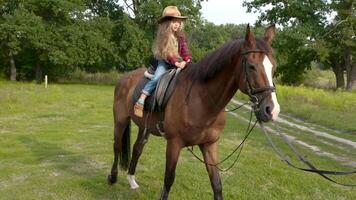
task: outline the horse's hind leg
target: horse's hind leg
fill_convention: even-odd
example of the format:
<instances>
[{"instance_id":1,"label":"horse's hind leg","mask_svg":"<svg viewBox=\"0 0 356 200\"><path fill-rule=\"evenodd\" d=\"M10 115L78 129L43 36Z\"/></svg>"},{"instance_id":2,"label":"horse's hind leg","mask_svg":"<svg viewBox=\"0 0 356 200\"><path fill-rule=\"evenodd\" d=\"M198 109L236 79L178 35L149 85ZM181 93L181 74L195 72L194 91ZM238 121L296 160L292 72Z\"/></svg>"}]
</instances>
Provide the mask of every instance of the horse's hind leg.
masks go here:
<instances>
[{"instance_id":1,"label":"horse's hind leg","mask_svg":"<svg viewBox=\"0 0 356 200\"><path fill-rule=\"evenodd\" d=\"M130 145L128 140L128 142L128 144L124 144L123 143L123 138L124 134L127 139L129 139L130 135L125 135L126 134L129 134L130 128L130 119L128 118L122 122L116 122L116 120L115 119L114 134L114 142L113 146L114 154L114 160L111 171L110 175L108 176L108 180L109 184L113 184L116 183L117 179L118 169L118 163L120 155L122 160L122 155L125 154L125 160L129 159L127 155L127 152L122 152L124 151L128 151L123 149L124 145ZM124 164L120 163L124 166L122 167L125 168ZM120 162L124 162L126 161L122 161ZM127 141L124 141L126 143Z\"/></svg>"},{"instance_id":2,"label":"horse's hind leg","mask_svg":"<svg viewBox=\"0 0 356 200\"><path fill-rule=\"evenodd\" d=\"M216 164L217 164L218 157L217 152L217 142L213 142L215 143L210 143L199 145L200 148L203 155L207 171L208 171L209 176L211 184L214 194L214 200L219 200L223 199L222 192L222 186L220 177L219 172L216 166L212 166Z\"/></svg>"},{"instance_id":3,"label":"horse's hind leg","mask_svg":"<svg viewBox=\"0 0 356 200\"><path fill-rule=\"evenodd\" d=\"M130 161L130 166L128 172L127 179L129 182L131 189L136 189L140 186L136 183L134 174L135 174L137 164L140 157L142 153L144 146L147 141L149 134L150 133L145 133L143 128L139 128L137 139L133 147L132 156L131 163Z\"/></svg>"}]
</instances>

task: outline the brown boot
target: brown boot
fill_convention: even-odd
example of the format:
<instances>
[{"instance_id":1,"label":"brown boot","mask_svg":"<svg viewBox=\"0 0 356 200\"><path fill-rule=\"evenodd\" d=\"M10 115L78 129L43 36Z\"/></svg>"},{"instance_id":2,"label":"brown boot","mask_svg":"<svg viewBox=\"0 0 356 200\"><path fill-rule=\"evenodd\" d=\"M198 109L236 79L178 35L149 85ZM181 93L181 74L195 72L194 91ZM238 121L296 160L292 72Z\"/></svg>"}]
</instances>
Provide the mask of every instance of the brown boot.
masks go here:
<instances>
[{"instance_id":1,"label":"brown boot","mask_svg":"<svg viewBox=\"0 0 356 200\"><path fill-rule=\"evenodd\" d=\"M143 115L144 103L147 96L145 94L141 94L141 95L137 102L135 103L134 108L134 114L138 117L143 117Z\"/></svg>"}]
</instances>

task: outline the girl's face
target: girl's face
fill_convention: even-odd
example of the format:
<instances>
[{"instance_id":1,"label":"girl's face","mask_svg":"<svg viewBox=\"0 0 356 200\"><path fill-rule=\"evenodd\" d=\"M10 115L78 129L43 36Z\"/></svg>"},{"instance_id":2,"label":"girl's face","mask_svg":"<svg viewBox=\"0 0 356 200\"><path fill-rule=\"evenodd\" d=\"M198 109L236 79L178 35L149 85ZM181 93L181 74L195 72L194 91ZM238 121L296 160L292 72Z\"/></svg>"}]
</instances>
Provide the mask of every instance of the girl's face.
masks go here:
<instances>
[{"instance_id":1,"label":"girl's face","mask_svg":"<svg viewBox=\"0 0 356 200\"><path fill-rule=\"evenodd\" d=\"M183 20L180 19L174 18L171 20L170 26L172 29L174 33L175 31L176 33L177 29L178 31L181 25L181 21Z\"/></svg>"}]
</instances>

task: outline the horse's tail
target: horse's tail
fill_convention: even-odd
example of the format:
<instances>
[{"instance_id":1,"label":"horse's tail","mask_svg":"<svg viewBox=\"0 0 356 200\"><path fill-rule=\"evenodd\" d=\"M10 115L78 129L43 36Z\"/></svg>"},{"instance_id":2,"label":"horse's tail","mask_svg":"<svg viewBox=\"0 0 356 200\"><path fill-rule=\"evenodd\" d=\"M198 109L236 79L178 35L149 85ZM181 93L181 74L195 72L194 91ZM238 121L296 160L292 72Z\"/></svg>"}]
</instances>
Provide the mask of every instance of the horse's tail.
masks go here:
<instances>
[{"instance_id":1,"label":"horse's tail","mask_svg":"<svg viewBox=\"0 0 356 200\"><path fill-rule=\"evenodd\" d=\"M126 171L128 169L131 157L131 150L130 145L131 147L130 136L131 121L130 118L127 122L125 129L124 127L124 132L122 137L121 146L121 150L119 154L120 161L119 163L121 168Z\"/></svg>"}]
</instances>

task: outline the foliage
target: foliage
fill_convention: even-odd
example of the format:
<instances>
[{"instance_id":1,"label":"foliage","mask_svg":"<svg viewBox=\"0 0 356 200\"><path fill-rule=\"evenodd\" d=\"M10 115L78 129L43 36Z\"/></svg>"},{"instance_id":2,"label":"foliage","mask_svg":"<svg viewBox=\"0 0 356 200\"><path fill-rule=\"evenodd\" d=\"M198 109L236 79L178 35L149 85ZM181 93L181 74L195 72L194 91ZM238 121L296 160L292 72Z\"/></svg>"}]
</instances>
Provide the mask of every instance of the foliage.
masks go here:
<instances>
[{"instance_id":1,"label":"foliage","mask_svg":"<svg viewBox=\"0 0 356 200\"><path fill-rule=\"evenodd\" d=\"M64 76L77 68L90 72L95 72L115 70L128 71L144 65L151 54L150 49L153 38L157 19L166 5L176 4L184 15L188 15L190 18L188 26L193 27L200 23L200 1L191 0L177 1L132 1L135 6L135 12L132 16L124 12L125 8L120 5L118 0L105 0L101 1L89 0L58 0L42 1L38 0L18 1L5 0L0 3L0 10L2 14L0 18L0 42L3 64L0 70L9 71L9 62L13 60L17 70L17 80L24 80L41 79L43 73L50 74L54 77Z\"/></svg>"},{"instance_id":2,"label":"foliage","mask_svg":"<svg viewBox=\"0 0 356 200\"><path fill-rule=\"evenodd\" d=\"M191 31L189 33L188 37L190 45L190 49L192 52L194 62L198 61L210 52L215 50L221 46L225 43L231 40L238 39L244 39L247 25L245 24L236 25L234 24L230 24L216 25L212 23L204 21L203 24L197 26ZM264 32L264 28L259 27L255 27L253 31L256 37L262 37Z\"/></svg>"},{"instance_id":3,"label":"foliage","mask_svg":"<svg viewBox=\"0 0 356 200\"><path fill-rule=\"evenodd\" d=\"M283 77L284 83L295 84L300 84L303 79L303 72L308 69L312 61L317 61L327 67L331 67L335 73L336 77L341 77L343 80L343 73L345 66L343 54L345 49L350 48L354 55L356 51L353 46L355 45L355 26L356 22L355 13L355 2L351 0L341 1L326 1L322 0L308 1L304 0L302 1L296 0L288 1L280 0L274 1L258 0L244 2L249 11L258 11L262 13L259 19L259 23L274 23L283 26L283 32L279 37L280 40L289 41L288 47L277 45L277 50L279 47L280 52L286 52L285 55L278 55L280 62L284 63L281 67L280 73ZM337 80L338 87L343 87L342 83ZM334 19L329 19L334 15ZM354 60L349 62L355 62ZM341 70L337 69L341 67Z\"/></svg>"},{"instance_id":4,"label":"foliage","mask_svg":"<svg viewBox=\"0 0 356 200\"><path fill-rule=\"evenodd\" d=\"M66 83L87 84L96 84L101 85L99 84L106 85L115 85L122 75L115 70L110 71L106 72L89 73L85 71L79 70L81 69L76 69L76 70L68 74L67 76L61 77L57 80L53 80L60 83Z\"/></svg>"},{"instance_id":5,"label":"foliage","mask_svg":"<svg viewBox=\"0 0 356 200\"><path fill-rule=\"evenodd\" d=\"M183 14L189 17L185 24L185 28L190 50L193 56L193 61L196 62L229 40L244 37L246 24L237 25L233 24L216 25L201 18L201 0L147 0L143 1L139 0L58 0L42 1L38 0L16 1L5 0L0 2L0 54L0 71L10 73L12 60L17 69L17 80L39 80L45 73L56 79L66 76L78 68L91 73L105 72L113 70L128 71L146 65L148 59L151 55L151 45L155 35L156 21L161 15L164 7L168 5L176 5ZM355 30L354 3L348 0L344 1L286 1L280 0L274 1L256 0L244 2L248 10L261 12L260 20L253 29L257 36L262 36L264 23L275 23L280 27L273 45L278 63L277 74L283 83L293 85L301 84L305 78L305 72L309 70L312 62L317 62L325 68L332 68L337 78L337 87L343 86L343 71L346 70L348 74L352 74L356 53L354 30ZM353 76L347 75L348 86L352 87ZM348 62L345 58L346 49L349 53ZM329 16L335 16L332 21Z\"/></svg>"},{"instance_id":6,"label":"foliage","mask_svg":"<svg viewBox=\"0 0 356 200\"><path fill-rule=\"evenodd\" d=\"M148 59L150 55L150 45L149 41L145 37L145 33L141 30L139 26L127 17L123 17L121 20L116 23L113 32L114 38L113 36L113 41L116 45L117 50L119 55L119 64L118 69L122 71L128 71L140 67L145 64Z\"/></svg>"},{"instance_id":7,"label":"foliage","mask_svg":"<svg viewBox=\"0 0 356 200\"><path fill-rule=\"evenodd\" d=\"M307 45L307 40L303 31L305 32L301 26L300 29L292 28L285 28L283 32L279 32L273 44L276 50L278 67L277 70L277 75L281 77L282 82L286 84L301 84L304 79L304 74L305 70L310 68L310 62L316 59L316 54L313 48Z\"/></svg>"},{"instance_id":8,"label":"foliage","mask_svg":"<svg viewBox=\"0 0 356 200\"><path fill-rule=\"evenodd\" d=\"M351 93L340 90L332 91L328 91L320 89L303 87L283 86L278 86L278 101L282 106L283 112L290 113L307 121L326 125L329 127L351 131L351 132L355 133L355 117L353 113L355 113L356 93Z\"/></svg>"},{"instance_id":9,"label":"foliage","mask_svg":"<svg viewBox=\"0 0 356 200\"><path fill-rule=\"evenodd\" d=\"M32 66L32 70L27 70L17 66L20 73L26 71L32 74L39 66L41 71L52 71L53 68L65 68L80 67L86 69L91 70L95 67L94 71L106 69L113 69L111 65L117 57L117 53L114 50L114 44L111 40L111 36L113 24L108 18L97 16L85 15L86 8L84 2L79 0L71 1L64 0L58 1L46 1L30 0L25 2L20 2L16 5L12 4L14 8L13 14L3 15L1 25L6 28L1 28L0 37L0 42L4 48L2 48L4 53L11 51L12 55L23 54L27 55L31 54L36 58L34 62L27 63L26 66ZM16 61L21 63L20 57L16 57ZM25 75L30 79L34 75Z\"/></svg>"},{"instance_id":10,"label":"foliage","mask_svg":"<svg viewBox=\"0 0 356 200\"><path fill-rule=\"evenodd\" d=\"M331 90L335 88L336 84L336 81L335 81L333 72L330 70L323 69L323 67L318 65L317 63L313 63L312 62L311 69L306 72L305 76L305 80L303 81L303 85L314 88L325 89Z\"/></svg>"}]
</instances>

